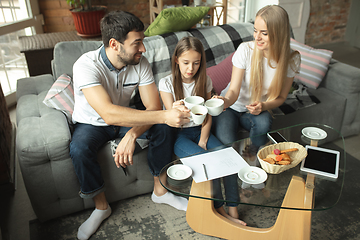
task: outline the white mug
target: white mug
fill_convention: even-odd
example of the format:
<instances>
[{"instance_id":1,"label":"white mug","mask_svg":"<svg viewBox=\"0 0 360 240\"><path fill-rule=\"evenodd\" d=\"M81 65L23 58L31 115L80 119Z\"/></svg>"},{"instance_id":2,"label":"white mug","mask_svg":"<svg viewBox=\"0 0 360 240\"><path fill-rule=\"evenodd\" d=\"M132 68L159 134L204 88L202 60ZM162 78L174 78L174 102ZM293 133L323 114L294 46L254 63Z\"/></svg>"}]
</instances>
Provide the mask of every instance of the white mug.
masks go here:
<instances>
[{"instance_id":1,"label":"white mug","mask_svg":"<svg viewBox=\"0 0 360 240\"><path fill-rule=\"evenodd\" d=\"M186 107L191 110L193 106L199 105L203 105L204 103L204 98L203 98L199 96L190 96L183 99L183 100Z\"/></svg>"},{"instance_id":2,"label":"white mug","mask_svg":"<svg viewBox=\"0 0 360 240\"><path fill-rule=\"evenodd\" d=\"M208 110L205 106L199 105L195 105L197 106L192 107L190 112L192 121L196 124L202 124L208 112Z\"/></svg>"},{"instance_id":3,"label":"white mug","mask_svg":"<svg viewBox=\"0 0 360 240\"><path fill-rule=\"evenodd\" d=\"M208 113L212 116L218 116L223 111L224 107L224 101L221 99L217 98L213 98L211 99L210 99L205 102L205 106L208 110Z\"/></svg>"}]
</instances>

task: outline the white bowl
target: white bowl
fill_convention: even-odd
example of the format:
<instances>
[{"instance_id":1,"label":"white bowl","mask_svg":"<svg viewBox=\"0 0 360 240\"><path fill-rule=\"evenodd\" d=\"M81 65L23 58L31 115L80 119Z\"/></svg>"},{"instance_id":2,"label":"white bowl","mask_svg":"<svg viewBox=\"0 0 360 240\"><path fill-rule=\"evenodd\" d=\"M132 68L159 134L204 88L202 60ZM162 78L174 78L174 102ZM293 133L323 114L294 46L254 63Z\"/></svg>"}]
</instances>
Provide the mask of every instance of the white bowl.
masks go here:
<instances>
[{"instance_id":1,"label":"white bowl","mask_svg":"<svg viewBox=\"0 0 360 240\"><path fill-rule=\"evenodd\" d=\"M185 180L192 176L192 169L189 167L185 165L181 164L177 164L172 166L167 169L167 174L171 179L179 181L181 180Z\"/></svg>"}]
</instances>

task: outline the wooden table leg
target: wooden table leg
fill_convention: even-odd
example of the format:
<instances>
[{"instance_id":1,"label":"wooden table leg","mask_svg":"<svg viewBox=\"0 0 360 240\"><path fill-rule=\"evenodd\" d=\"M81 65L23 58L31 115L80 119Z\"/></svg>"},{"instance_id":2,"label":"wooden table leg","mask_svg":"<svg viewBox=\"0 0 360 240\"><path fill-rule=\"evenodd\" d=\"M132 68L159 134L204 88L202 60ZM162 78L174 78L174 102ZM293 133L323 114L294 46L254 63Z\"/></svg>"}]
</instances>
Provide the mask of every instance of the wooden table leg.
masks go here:
<instances>
[{"instance_id":1,"label":"wooden table leg","mask_svg":"<svg viewBox=\"0 0 360 240\"><path fill-rule=\"evenodd\" d=\"M187 210L186 217L188 224L195 231L207 235L228 239L239 239L239 238L256 240L271 239L277 240L282 239L310 239L311 221L311 211L281 209L274 226L267 228L257 228L238 225L222 216L214 209L213 202L210 200L190 197ZM285 196L282 206L288 207L304 208L305 190L305 182L301 177L293 176ZM191 195L207 197L211 197L211 183L210 181L199 183L192 182Z\"/></svg>"}]
</instances>

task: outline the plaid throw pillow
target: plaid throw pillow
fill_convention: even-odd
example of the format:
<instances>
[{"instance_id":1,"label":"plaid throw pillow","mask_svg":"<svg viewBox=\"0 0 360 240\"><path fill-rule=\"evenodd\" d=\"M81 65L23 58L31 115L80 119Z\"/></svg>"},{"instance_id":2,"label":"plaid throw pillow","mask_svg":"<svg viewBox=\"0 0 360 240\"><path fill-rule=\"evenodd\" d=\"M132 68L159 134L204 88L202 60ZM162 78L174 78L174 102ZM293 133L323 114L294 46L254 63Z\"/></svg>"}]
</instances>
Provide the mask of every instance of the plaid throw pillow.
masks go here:
<instances>
[{"instance_id":1,"label":"plaid throw pillow","mask_svg":"<svg viewBox=\"0 0 360 240\"><path fill-rule=\"evenodd\" d=\"M50 89L47 94L43 102L46 106L62 111L66 116L70 124L72 121L72 115L74 107L74 93L72 85L71 77L65 74L62 74L55 82Z\"/></svg>"},{"instance_id":2,"label":"plaid throw pillow","mask_svg":"<svg viewBox=\"0 0 360 240\"><path fill-rule=\"evenodd\" d=\"M298 42L293 39L292 38L290 44L292 49L300 52L301 58L300 73L295 76L295 81L299 81L309 88L315 89L319 86L325 75L328 69L329 63L332 57L333 52L328 50L320 49L316 49L306 45Z\"/></svg>"}]
</instances>

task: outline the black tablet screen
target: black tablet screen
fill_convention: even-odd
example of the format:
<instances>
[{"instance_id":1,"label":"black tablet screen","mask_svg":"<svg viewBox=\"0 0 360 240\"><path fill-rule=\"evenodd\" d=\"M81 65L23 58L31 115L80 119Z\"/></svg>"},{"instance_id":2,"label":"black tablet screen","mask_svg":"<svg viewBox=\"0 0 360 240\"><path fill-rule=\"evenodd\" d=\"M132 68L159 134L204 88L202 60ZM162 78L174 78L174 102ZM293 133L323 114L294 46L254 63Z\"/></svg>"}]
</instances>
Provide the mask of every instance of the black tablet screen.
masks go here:
<instances>
[{"instance_id":1,"label":"black tablet screen","mask_svg":"<svg viewBox=\"0 0 360 240\"><path fill-rule=\"evenodd\" d=\"M308 148L310 149L307 149L308 153L304 165L304 167L333 174L335 174L336 168L336 159L337 155L333 153L325 152L317 150L312 149Z\"/></svg>"}]
</instances>

